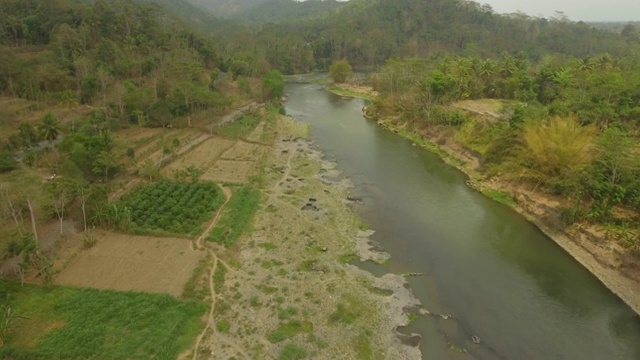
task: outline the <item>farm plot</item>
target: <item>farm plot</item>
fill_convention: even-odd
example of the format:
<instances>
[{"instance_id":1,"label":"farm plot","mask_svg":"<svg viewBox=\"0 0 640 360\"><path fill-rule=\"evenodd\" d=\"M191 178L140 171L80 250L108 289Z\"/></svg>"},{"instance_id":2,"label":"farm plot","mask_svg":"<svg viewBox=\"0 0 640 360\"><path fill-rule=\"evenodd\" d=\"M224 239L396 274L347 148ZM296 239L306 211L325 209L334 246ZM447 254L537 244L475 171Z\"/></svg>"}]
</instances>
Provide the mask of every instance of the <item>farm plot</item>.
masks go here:
<instances>
[{"instance_id":1,"label":"farm plot","mask_svg":"<svg viewBox=\"0 0 640 360\"><path fill-rule=\"evenodd\" d=\"M223 160L253 161L260 158L262 151L262 146L245 142L239 141L232 147L227 151L220 157Z\"/></svg>"},{"instance_id":2,"label":"farm plot","mask_svg":"<svg viewBox=\"0 0 640 360\"><path fill-rule=\"evenodd\" d=\"M187 183L163 180L152 184L138 186L122 198L116 206L117 212L115 221L125 230L139 234L163 234L196 235L203 231L201 226L224 201L224 195L217 185L211 182Z\"/></svg>"},{"instance_id":3,"label":"farm plot","mask_svg":"<svg viewBox=\"0 0 640 360\"><path fill-rule=\"evenodd\" d=\"M236 139L244 138L250 134L256 127L261 121L261 117L257 115L253 114L244 116L234 122L227 125L221 129L222 134L229 137Z\"/></svg>"},{"instance_id":4,"label":"farm plot","mask_svg":"<svg viewBox=\"0 0 640 360\"><path fill-rule=\"evenodd\" d=\"M201 177L201 179L221 183L229 182L232 183L248 183L251 177L257 174L258 170L256 162L252 161L218 160L213 167L209 168Z\"/></svg>"},{"instance_id":5,"label":"farm plot","mask_svg":"<svg viewBox=\"0 0 640 360\"><path fill-rule=\"evenodd\" d=\"M11 309L21 316L13 318L11 334L6 338L0 351L0 358L11 359L175 359L189 344L201 326L199 318L206 310L204 304L192 302L182 302L165 294L152 294L57 287L52 288L27 285L23 287L11 283L7 285L12 295L10 301Z\"/></svg>"},{"instance_id":6,"label":"farm plot","mask_svg":"<svg viewBox=\"0 0 640 360\"><path fill-rule=\"evenodd\" d=\"M235 141L219 138L211 138L199 144L199 145L167 166L164 170L165 174L169 174L175 170L183 169L192 166L205 170L212 166L213 162L221 156L226 151L234 145Z\"/></svg>"},{"instance_id":7,"label":"farm plot","mask_svg":"<svg viewBox=\"0 0 640 360\"><path fill-rule=\"evenodd\" d=\"M191 241L177 238L155 238L142 236L126 235L108 232L96 233L97 243L92 248L78 253L55 278L55 284L125 291L140 291L158 293L168 293L177 297L181 295L185 285L192 275L198 263L204 256L203 252L191 250Z\"/></svg>"}]
</instances>

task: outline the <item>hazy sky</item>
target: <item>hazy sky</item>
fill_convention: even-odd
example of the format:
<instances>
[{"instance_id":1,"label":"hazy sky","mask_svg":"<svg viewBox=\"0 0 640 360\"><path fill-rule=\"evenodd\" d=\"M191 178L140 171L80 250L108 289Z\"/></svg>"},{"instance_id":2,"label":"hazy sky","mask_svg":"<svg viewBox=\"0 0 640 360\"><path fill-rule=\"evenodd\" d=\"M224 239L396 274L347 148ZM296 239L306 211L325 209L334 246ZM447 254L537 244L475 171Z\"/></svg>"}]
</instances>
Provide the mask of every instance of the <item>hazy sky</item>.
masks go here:
<instances>
[{"instance_id":1,"label":"hazy sky","mask_svg":"<svg viewBox=\"0 0 640 360\"><path fill-rule=\"evenodd\" d=\"M533 16L551 17L556 10L563 11L572 21L628 21L632 20L636 21L640 20L640 0L529 0L476 0L476 2L483 4L489 4L497 13L511 13L519 10Z\"/></svg>"}]
</instances>

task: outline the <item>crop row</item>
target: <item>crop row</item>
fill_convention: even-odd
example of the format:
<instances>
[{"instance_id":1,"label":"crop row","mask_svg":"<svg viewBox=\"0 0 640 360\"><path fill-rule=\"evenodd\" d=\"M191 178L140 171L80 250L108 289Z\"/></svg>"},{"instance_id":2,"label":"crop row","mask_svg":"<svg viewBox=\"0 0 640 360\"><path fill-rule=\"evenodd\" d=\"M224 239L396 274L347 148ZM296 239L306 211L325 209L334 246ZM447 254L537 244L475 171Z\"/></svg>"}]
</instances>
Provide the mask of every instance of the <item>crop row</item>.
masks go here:
<instances>
[{"instance_id":1,"label":"crop row","mask_svg":"<svg viewBox=\"0 0 640 360\"><path fill-rule=\"evenodd\" d=\"M224 200L224 196L216 184L211 182L203 182L191 183L162 180L155 183L141 186L134 189L120 201L120 207L129 208L131 216L128 228L131 232L140 233L160 232L176 234L194 235L202 231L201 224L211 218L212 212L216 210Z\"/></svg>"}]
</instances>

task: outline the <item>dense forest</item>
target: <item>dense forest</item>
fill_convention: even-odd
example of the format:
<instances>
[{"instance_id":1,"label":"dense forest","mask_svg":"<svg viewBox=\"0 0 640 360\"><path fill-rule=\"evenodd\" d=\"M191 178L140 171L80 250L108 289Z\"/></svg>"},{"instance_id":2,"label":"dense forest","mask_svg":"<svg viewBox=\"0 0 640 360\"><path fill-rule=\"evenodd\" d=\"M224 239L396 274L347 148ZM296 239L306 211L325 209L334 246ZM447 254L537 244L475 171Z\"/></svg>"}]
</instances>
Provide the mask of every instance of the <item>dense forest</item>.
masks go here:
<instances>
[{"instance_id":1,"label":"dense forest","mask_svg":"<svg viewBox=\"0 0 640 360\"><path fill-rule=\"evenodd\" d=\"M256 36L250 36L245 32L236 33L229 39L236 51L254 52L285 73L305 72L315 68L327 70L332 60L346 58L359 71L373 71L391 57L436 57L450 52L467 56L496 57L505 52L512 55L523 53L526 58L535 62L550 54L581 57L604 53L616 56L632 53L640 42L640 37L635 27L628 28L622 36L609 31L596 29L584 23L574 23L562 18L534 18L521 14L503 15L494 13L490 7L467 1L445 0L428 1L410 0L400 2L388 0L365 1L353 0L344 5L328 10L313 18L306 17L273 23L264 24Z\"/></svg>"}]
</instances>

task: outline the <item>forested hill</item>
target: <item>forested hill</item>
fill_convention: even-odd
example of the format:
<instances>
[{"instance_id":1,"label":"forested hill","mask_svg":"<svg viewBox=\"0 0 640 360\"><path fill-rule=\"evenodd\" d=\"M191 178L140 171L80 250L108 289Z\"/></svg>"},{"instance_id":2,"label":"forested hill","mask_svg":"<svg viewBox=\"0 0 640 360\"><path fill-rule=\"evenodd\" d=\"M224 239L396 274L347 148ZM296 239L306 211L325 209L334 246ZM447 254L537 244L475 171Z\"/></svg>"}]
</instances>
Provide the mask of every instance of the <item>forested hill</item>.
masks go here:
<instances>
[{"instance_id":1,"label":"forested hill","mask_svg":"<svg viewBox=\"0 0 640 360\"><path fill-rule=\"evenodd\" d=\"M217 75L209 73L220 66L221 61L214 48L214 40L199 35L156 5L148 4L137 4L130 0L105 1L98 0L89 5L71 0L3 0L0 4L0 92L4 96L34 101L40 109L64 104L70 109L80 103L103 109L98 116L124 124L144 122L148 126L167 126L177 117L187 115L199 109L215 108L225 101L224 94L211 90L210 85ZM17 149L29 145L34 139L30 136L11 133L14 115L7 112L2 125L2 141L12 134L8 148Z\"/></svg>"},{"instance_id":2,"label":"forested hill","mask_svg":"<svg viewBox=\"0 0 640 360\"><path fill-rule=\"evenodd\" d=\"M270 22L275 23L292 20L299 21L307 21L311 19L321 17L333 10L343 6L347 6L349 3L332 0L308 0L304 1L288 0L263 0L236 13L230 16L230 19L239 20L249 25L260 26L258 25Z\"/></svg>"},{"instance_id":3,"label":"forested hill","mask_svg":"<svg viewBox=\"0 0 640 360\"><path fill-rule=\"evenodd\" d=\"M157 5L163 8L163 12L168 16L179 18L191 28L206 31L222 30L226 26L231 25L223 20L212 11L206 11L187 0L132 0L131 2L153 6ZM78 2L82 4L90 6L101 1L91 0L74 0L68 2ZM115 1L116 5L119 2Z\"/></svg>"},{"instance_id":4,"label":"forested hill","mask_svg":"<svg viewBox=\"0 0 640 360\"><path fill-rule=\"evenodd\" d=\"M249 8L270 0L186 0L190 3L202 9L207 10L219 17L230 17L238 14Z\"/></svg>"},{"instance_id":5,"label":"forested hill","mask_svg":"<svg viewBox=\"0 0 640 360\"><path fill-rule=\"evenodd\" d=\"M608 53L615 56L628 53L640 43L639 37L624 37L609 31L595 29L584 23L576 23L559 19L531 18L524 15L502 15L494 13L491 8L471 1L449 0L352 0L311 21L291 19L285 23L265 25L259 34L249 39L234 39L235 45L263 53L278 67L285 72L308 71L307 57L322 67L333 59L346 58L358 69L374 68L391 57L429 57L445 52L451 52L463 55L488 56L493 57L505 52L513 54L521 52L529 59L536 61L548 54L559 54L580 57L602 53Z\"/></svg>"}]
</instances>

